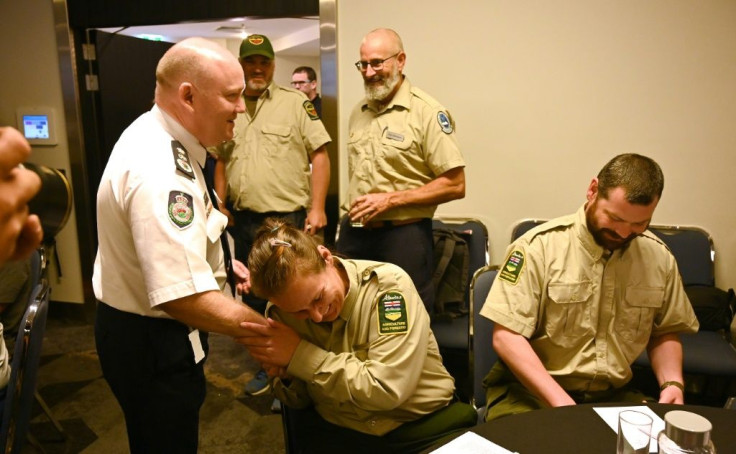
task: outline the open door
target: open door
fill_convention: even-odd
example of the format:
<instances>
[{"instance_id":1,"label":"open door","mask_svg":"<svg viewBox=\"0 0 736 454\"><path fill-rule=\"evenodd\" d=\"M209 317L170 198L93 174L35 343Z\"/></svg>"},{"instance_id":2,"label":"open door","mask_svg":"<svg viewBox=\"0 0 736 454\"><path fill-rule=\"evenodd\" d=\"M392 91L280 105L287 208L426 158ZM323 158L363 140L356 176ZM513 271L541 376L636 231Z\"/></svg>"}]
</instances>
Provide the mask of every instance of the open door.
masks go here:
<instances>
[{"instance_id":1,"label":"open door","mask_svg":"<svg viewBox=\"0 0 736 454\"><path fill-rule=\"evenodd\" d=\"M90 186L96 190L99 184L100 179L113 147L122 133L134 120L153 106L155 85L155 70L158 62L165 52L172 47L173 43L152 41L99 31L95 31L94 40L98 69L99 90L97 96L98 102L96 115L92 120L98 130L99 144L94 153L97 159L95 171L90 173Z\"/></svg>"}]
</instances>

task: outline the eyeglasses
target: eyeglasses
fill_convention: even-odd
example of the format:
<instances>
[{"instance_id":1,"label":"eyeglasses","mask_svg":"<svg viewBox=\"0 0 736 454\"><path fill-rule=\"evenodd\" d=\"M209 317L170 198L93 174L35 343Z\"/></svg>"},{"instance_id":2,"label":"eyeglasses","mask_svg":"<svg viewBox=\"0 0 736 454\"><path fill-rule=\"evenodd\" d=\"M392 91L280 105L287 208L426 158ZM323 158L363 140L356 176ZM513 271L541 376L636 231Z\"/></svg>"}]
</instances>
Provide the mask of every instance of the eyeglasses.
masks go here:
<instances>
[{"instance_id":1,"label":"eyeglasses","mask_svg":"<svg viewBox=\"0 0 736 454\"><path fill-rule=\"evenodd\" d=\"M359 61L355 62L355 66L360 72L366 71L369 65L374 71L378 71L382 69L384 64L386 61L399 55L401 53L397 51L397 53L388 57L384 59L375 59L368 61Z\"/></svg>"},{"instance_id":2,"label":"eyeglasses","mask_svg":"<svg viewBox=\"0 0 736 454\"><path fill-rule=\"evenodd\" d=\"M296 87L304 85L312 82L311 80L308 80L304 81L292 81L291 84L294 87Z\"/></svg>"}]
</instances>

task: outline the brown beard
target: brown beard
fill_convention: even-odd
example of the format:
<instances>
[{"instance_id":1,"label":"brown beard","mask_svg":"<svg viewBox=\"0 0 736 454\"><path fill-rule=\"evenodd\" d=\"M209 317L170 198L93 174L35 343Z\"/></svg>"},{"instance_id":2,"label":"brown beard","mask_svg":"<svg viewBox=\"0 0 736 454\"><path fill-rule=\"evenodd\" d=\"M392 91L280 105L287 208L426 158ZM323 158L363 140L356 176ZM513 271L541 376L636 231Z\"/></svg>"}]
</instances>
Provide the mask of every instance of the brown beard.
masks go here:
<instances>
[{"instance_id":1,"label":"brown beard","mask_svg":"<svg viewBox=\"0 0 736 454\"><path fill-rule=\"evenodd\" d=\"M635 238L639 235L634 233L625 238L620 237L616 232L610 229L599 227L594 218L594 212L596 211L597 199L593 201L591 206L586 207L585 214L587 227L597 244L611 251L623 248Z\"/></svg>"}]
</instances>

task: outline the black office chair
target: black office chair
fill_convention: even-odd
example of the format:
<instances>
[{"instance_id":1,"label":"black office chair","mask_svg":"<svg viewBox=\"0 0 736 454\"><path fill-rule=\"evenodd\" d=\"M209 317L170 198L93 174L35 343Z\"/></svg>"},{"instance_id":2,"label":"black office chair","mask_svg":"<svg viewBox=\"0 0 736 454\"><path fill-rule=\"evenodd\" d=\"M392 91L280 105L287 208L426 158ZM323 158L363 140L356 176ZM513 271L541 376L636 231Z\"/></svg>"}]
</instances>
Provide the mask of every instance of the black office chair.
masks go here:
<instances>
[{"instance_id":1,"label":"black office chair","mask_svg":"<svg viewBox=\"0 0 736 454\"><path fill-rule=\"evenodd\" d=\"M715 253L711 237L707 232L698 227L666 226L653 225L648 229L665 243L675 257L684 285L715 286L714 260ZM683 350L683 372L688 374L736 378L736 351L727 338L726 332L700 330L698 333L680 336ZM647 353L643 352L636 360L634 364L641 367L651 367Z\"/></svg>"},{"instance_id":2,"label":"black office chair","mask_svg":"<svg viewBox=\"0 0 736 454\"><path fill-rule=\"evenodd\" d=\"M511 243L533 228L546 222L545 220L533 219L526 219L518 222L513 228L511 238Z\"/></svg>"},{"instance_id":3,"label":"black office chair","mask_svg":"<svg viewBox=\"0 0 736 454\"><path fill-rule=\"evenodd\" d=\"M489 251L487 230L484 224L478 220L463 218L443 218L441 219L433 219L433 229L449 229L459 232L466 238L469 250L468 285L470 283L475 272L488 264L488 257ZM440 348L446 348L466 351L468 347L468 338L469 314L449 320L432 321L431 327ZM468 290L465 296L466 307L470 307L469 302L470 298Z\"/></svg>"},{"instance_id":4,"label":"black office chair","mask_svg":"<svg viewBox=\"0 0 736 454\"><path fill-rule=\"evenodd\" d=\"M11 366L11 374L6 393L0 432L0 444L6 454L20 453L28 432L34 400L37 374L40 358L43 337L46 324L50 289L45 279L40 279L39 283L35 286L31 294L31 301L22 319L15 345Z\"/></svg>"},{"instance_id":5,"label":"black office chair","mask_svg":"<svg viewBox=\"0 0 736 454\"><path fill-rule=\"evenodd\" d=\"M498 266L486 266L476 272L471 282L470 291L470 322L468 334L470 348L469 353L469 366L473 384L473 392L471 402L479 413L479 421L481 421L485 405L485 391L483 387L483 379L497 360L498 356L493 349L492 342L493 322L479 314L498 272Z\"/></svg>"}]
</instances>

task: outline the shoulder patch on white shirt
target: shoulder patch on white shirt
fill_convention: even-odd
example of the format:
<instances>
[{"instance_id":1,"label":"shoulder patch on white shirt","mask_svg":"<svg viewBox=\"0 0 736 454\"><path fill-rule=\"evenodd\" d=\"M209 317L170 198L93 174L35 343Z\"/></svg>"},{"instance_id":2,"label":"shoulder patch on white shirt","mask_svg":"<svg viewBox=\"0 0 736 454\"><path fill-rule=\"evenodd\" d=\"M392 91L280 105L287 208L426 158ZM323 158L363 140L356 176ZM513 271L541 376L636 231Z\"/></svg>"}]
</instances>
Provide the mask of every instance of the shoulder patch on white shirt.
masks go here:
<instances>
[{"instance_id":1,"label":"shoulder patch on white shirt","mask_svg":"<svg viewBox=\"0 0 736 454\"><path fill-rule=\"evenodd\" d=\"M194 219L194 212L193 197L190 195L181 191L171 191L169 195L168 204L168 212L170 221L179 229L184 229L191 225Z\"/></svg>"}]
</instances>

